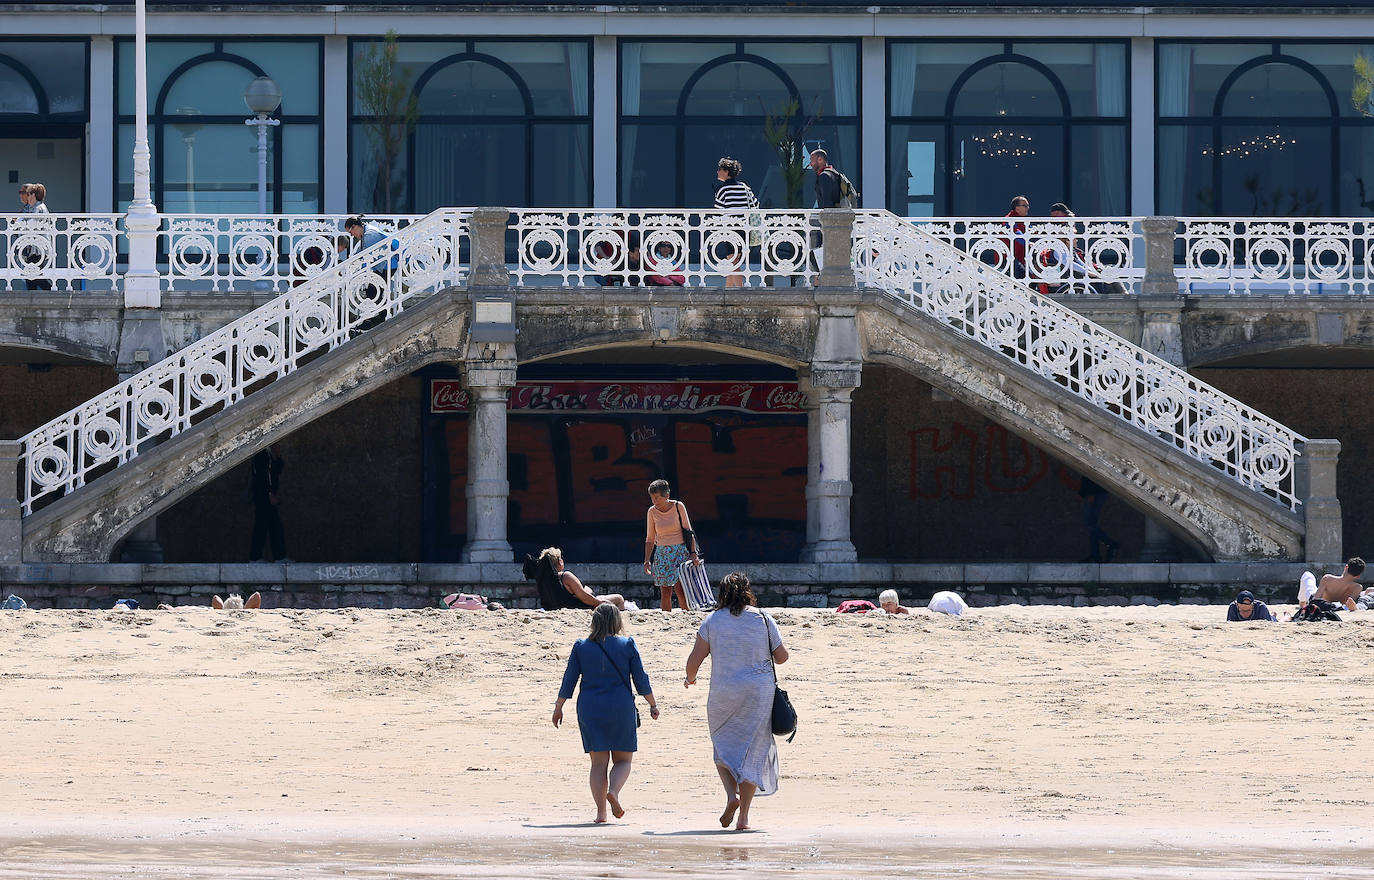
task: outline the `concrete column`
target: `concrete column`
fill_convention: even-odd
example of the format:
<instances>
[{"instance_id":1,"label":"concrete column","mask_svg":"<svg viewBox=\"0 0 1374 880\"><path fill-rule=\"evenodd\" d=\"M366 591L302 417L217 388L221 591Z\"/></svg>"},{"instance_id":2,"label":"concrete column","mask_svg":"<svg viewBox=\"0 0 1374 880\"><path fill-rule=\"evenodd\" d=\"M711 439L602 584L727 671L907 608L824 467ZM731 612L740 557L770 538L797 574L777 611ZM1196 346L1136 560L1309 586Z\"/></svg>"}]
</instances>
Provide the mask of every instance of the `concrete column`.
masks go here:
<instances>
[{"instance_id":1,"label":"concrete column","mask_svg":"<svg viewBox=\"0 0 1374 880\"><path fill-rule=\"evenodd\" d=\"M507 343L481 345L496 357L479 360L471 356L480 352L472 351L463 366L464 384L470 393L467 504L467 542L462 555L465 562L512 562L513 552L507 538L509 486L507 468L507 395L517 379L514 345Z\"/></svg>"},{"instance_id":2,"label":"concrete column","mask_svg":"<svg viewBox=\"0 0 1374 880\"><path fill-rule=\"evenodd\" d=\"M1146 271L1137 305L1140 312L1141 339L1139 344L1152 354L1180 368L1185 365L1181 316L1184 304L1174 267L1174 240L1177 222L1174 217L1147 217L1142 220L1145 242Z\"/></svg>"},{"instance_id":3,"label":"concrete column","mask_svg":"<svg viewBox=\"0 0 1374 880\"><path fill-rule=\"evenodd\" d=\"M885 39L878 37L866 37L862 39L861 58L861 116L862 182L857 185L861 188L862 206L869 209L883 209L886 205L887 150L886 101L887 96Z\"/></svg>"},{"instance_id":4,"label":"concrete column","mask_svg":"<svg viewBox=\"0 0 1374 880\"><path fill-rule=\"evenodd\" d=\"M18 489L20 477L20 443L14 440L0 440L0 563L22 563L22 540L23 528L20 504L18 500Z\"/></svg>"},{"instance_id":5,"label":"concrete column","mask_svg":"<svg viewBox=\"0 0 1374 880\"><path fill-rule=\"evenodd\" d=\"M324 76L323 133L324 138L323 199L321 210L325 213L339 214L349 213L348 136L349 117L348 98L349 80L348 38L344 36L325 36L324 41L323 71Z\"/></svg>"},{"instance_id":6,"label":"concrete column","mask_svg":"<svg viewBox=\"0 0 1374 880\"><path fill-rule=\"evenodd\" d=\"M818 286L825 288L854 288L856 283L851 260L854 216L852 211L847 209L825 209L820 212L820 224L822 229L823 267L819 275Z\"/></svg>"},{"instance_id":7,"label":"concrete column","mask_svg":"<svg viewBox=\"0 0 1374 880\"><path fill-rule=\"evenodd\" d=\"M617 48L617 39L612 36L596 36L593 43L592 140L593 184L593 205L598 208L615 208L619 198L618 128L619 86Z\"/></svg>"},{"instance_id":8,"label":"concrete column","mask_svg":"<svg viewBox=\"0 0 1374 880\"><path fill-rule=\"evenodd\" d=\"M1343 561L1341 505L1336 493L1337 481L1337 460L1341 446L1338 440L1308 440L1304 446L1301 462L1305 460L1306 491L1303 495L1303 509L1306 525L1305 548L1306 561L1315 564L1338 564Z\"/></svg>"},{"instance_id":9,"label":"concrete column","mask_svg":"<svg viewBox=\"0 0 1374 880\"><path fill-rule=\"evenodd\" d=\"M851 399L853 391L860 384L862 364L856 318L852 310L823 309L816 345L816 357L826 359L812 362L809 385L814 389L817 405L814 434L818 460L814 474L808 467L809 488L814 487L815 538L810 551L810 561L822 563L857 562L857 554L851 539L850 510L853 488L851 480Z\"/></svg>"},{"instance_id":10,"label":"concrete column","mask_svg":"<svg viewBox=\"0 0 1374 880\"><path fill-rule=\"evenodd\" d=\"M510 212L508 208L478 208L473 211L469 225L470 233L472 270L469 283L472 288L507 289L510 285L510 274L505 257L505 244L507 231L510 221Z\"/></svg>"},{"instance_id":11,"label":"concrete column","mask_svg":"<svg viewBox=\"0 0 1374 880\"><path fill-rule=\"evenodd\" d=\"M92 36L90 51L90 69L89 73L90 107L86 187L86 210L95 213L114 212L112 181L116 180L112 145L117 144L115 130L114 65L115 61L113 36Z\"/></svg>"},{"instance_id":12,"label":"concrete column","mask_svg":"<svg viewBox=\"0 0 1374 880\"><path fill-rule=\"evenodd\" d=\"M1181 555L1173 535L1163 526L1153 519L1147 516L1145 520L1144 537L1140 554L1140 561L1152 563L1181 561Z\"/></svg>"},{"instance_id":13,"label":"concrete column","mask_svg":"<svg viewBox=\"0 0 1374 880\"><path fill-rule=\"evenodd\" d=\"M802 369L798 371L798 388L805 395L804 410L807 416L807 483L805 491L806 509L806 538L799 556L799 562L813 562L816 544L819 537L819 525L817 501L817 489L821 479L820 414L820 392L811 382L810 369Z\"/></svg>"},{"instance_id":14,"label":"concrete column","mask_svg":"<svg viewBox=\"0 0 1374 880\"><path fill-rule=\"evenodd\" d=\"M1130 52L1129 114L1131 167L1130 172L1130 200L1129 213L1136 215L1149 215L1155 212L1155 48L1153 38L1139 37L1131 39Z\"/></svg>"},{"instance_id":15,"label":"concrete column","mask_svg":"<svg viewBox=\"0 0 1374 880\"><path fill-rule=\"evenodd\" d=\"M116 366L118 377L121 382L140 372L148 366L165 358L169 352L163 333L160 309L126 309L122 325L118 357ZM164 562L163 551L157 539L157 517L153 516L142 522L130 532L121 545L118 561L156 563ZM139 449L145 452L154 444L147 440Z\"/></svg>"}]
</instances>

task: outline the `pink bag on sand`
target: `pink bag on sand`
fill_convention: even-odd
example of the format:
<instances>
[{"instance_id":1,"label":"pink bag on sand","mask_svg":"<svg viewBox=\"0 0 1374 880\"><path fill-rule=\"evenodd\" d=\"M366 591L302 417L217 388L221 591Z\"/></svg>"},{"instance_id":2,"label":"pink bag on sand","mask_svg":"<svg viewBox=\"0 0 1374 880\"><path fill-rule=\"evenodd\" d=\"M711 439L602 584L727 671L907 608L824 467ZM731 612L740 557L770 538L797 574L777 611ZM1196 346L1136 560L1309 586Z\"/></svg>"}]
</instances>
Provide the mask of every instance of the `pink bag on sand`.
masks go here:
<instances>
[{"instance_id":1,"label":"pink bag on sand","mask_svg":"<svg viewBox=\"0 0 1374 880\"><path fill-rule=\"evenodd\" d=\"M476 594L452 593L443 597L443 605L450 610L487 610L487 600Z\"/></svg>"}]
</instances>

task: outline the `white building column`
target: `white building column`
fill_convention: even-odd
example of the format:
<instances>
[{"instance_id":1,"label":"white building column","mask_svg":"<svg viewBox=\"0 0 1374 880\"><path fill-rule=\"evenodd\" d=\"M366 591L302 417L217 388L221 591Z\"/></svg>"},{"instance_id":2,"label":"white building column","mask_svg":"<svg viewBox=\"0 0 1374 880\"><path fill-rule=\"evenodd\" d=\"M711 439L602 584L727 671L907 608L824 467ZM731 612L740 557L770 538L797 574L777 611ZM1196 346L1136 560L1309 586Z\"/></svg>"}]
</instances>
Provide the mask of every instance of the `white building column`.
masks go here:
<instances>
[{"instance_id":1,"label":"white building column","mask_svg":"<svg viewBox=\"0 0 1374 880\"><path fill-rule=\"evenodd\" d=\"M822 306L809 380L817 404L814 433L819 459L814 474L808 466L808 513L814 508L815 538L809 553L810 561L821 563L845 563L857 561L857 553L851 539L850 511L853 488L851 477L851 431L852 395L861 380L862 356L856 311L853 307Z\"/></svg>"},{"instance_id":2,"label":"white building column","mask_svg":"<svg viewBox=\"0 0 1374 880\"><path fill-rule=\"evenodd\" d=\"M618 100L617 39L611 36L596 36L593 47L592 138L593 206L597 208L612 208L618 205Z\"/></svg>"},{"instance_id":3,"label":"white building column","mask_svg":"<svg viewBox=\"0 0 1374 880\"><path fill-rule=\"evenodd\" d=\"M811 382L811 374L809 368L798 369L798 386L804 397L803 408L807 418L807 482L805 490L806 514L806 533L805 542L800 552L799 562L814 562L816 544L819 538L819 524L817 504L817 491L821 478L820 413L820 393Z\"/></svg>"},{"instance_id":4,"label":"white building column","mask_svg":"<svg viewBox=\"0 0 1374 880\"><path fill-rule=\"evenodd\" d=\"M470 394L469 417L467 507L467 543L461 556L465 562L512 562L513 552L507 538L509 487L507 471L507 393L515 385L516 367L514 346L510 343L488 344L473 343L463 366L464 384Z\"/></svg>"},{"instance_id":5,"label":"white building column","mask_svg":"<svg viewBox=\"0 0 1374 880\"><path fill-rule=\"evenodd\" d=\"M90 49L89 93L89 123L87 141L86 210L93 213L109 213L114 211L113 197L115 172L114 163L115 126L114 69L115 58L113 37L98 35L92 37Z\"/></svg>"},{"instance_id":6,"label":"white building column","mask_svg":"<svg viewBox=\"0 0 1374 880\"><path fill-rule=\"evenodd\" d=\"M1130 52L1131 79L1129 91L1129 132L1131 148L1130 189L1130 202L1129 213L1139 216L1149 216L1155 213L1155 106L1155 48L1153 39L1141 37L1131 39Z\"/></svg>"},{"instance_id":7,"label":"white building column","mask_svg":"<svg viewBox=\"0 0 1374 880\"><path fill-rule=\"evenodd\" d=\"M862 207L870 209L886 208L887 148L886 119L886 63L885 40L879 37L866 37L862 39L861 58L861 112L860 129L862 160L862 181L859 185L862 198Z\"/></svg>"},{"instance_id":8,"label":"white building column","mask_svg":"<svg viewBox=\"0 0 1374 880\"><path fill-rule=\"evenodd\" d=\"M352 207L349 202L348 147L349 118L348 95L348 38L344 36L326 36L324 40L323 73L324 79L323 128L324 143L322 193L321 209L323 213L334 214L351 213Z\"/></svg>"}]
</instances>

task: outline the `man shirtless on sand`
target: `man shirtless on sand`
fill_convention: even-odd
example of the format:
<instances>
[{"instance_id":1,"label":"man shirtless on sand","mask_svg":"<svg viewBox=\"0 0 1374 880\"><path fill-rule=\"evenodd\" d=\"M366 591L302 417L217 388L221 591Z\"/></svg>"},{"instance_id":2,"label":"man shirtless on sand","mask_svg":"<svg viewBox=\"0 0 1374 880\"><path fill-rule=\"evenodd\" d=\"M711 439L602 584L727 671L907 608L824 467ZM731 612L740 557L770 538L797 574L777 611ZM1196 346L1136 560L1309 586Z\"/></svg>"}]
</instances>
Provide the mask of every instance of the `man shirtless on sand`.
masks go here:
<instances>
[{"instance_id":1,"label":"man shirtless on sand","mask_svg":"<svg viewBox=\"0 0 1374 880\"><path fill-rule=\"evenodd\" d=\"M1356 609L1355 601L1362 591L1358 580L1365 568L1365 561L1360 557L1352 557L1347 562L1341 576L1327 574L1322 577L1316 591L1311 598L1324 600L1341 606L1352 611ZM1306 604L1300 596L1300 605Z\"/></svg>"}]
</instances>

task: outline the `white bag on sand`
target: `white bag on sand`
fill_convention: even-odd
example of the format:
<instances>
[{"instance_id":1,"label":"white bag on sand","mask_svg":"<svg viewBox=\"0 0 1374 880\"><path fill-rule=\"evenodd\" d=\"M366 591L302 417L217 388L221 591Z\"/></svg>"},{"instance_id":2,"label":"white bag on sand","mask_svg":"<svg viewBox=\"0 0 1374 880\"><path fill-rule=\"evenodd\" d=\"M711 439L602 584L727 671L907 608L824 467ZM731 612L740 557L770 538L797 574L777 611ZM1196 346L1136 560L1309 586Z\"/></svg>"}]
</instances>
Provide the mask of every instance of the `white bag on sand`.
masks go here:
<instances>
[{"instance_id":1,"label":"white bag on sand","mask_svg":"<svg viewBox=\"0 0 1374 880\"><path fill-rule=\"evenodd\" d=\"M1306 571L1301 575L1298 593L1298 604L1304 604L1311 600L1317 591L1318 587L1318 582L1316 577L1311 571Z\"/></svg>"},{"instance_id":2,"label":"white bag on sand","mask_svg":"<svg viewBox=\"0 0 1374 880\"><path fill-rule=\"evenodd\" d=\"M967 610L967 606L965 602L958 594L951 591L940 591L933 595L928 605L929 610L960 617L963 612Z\"/></svg>"}]
</instances>

